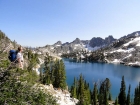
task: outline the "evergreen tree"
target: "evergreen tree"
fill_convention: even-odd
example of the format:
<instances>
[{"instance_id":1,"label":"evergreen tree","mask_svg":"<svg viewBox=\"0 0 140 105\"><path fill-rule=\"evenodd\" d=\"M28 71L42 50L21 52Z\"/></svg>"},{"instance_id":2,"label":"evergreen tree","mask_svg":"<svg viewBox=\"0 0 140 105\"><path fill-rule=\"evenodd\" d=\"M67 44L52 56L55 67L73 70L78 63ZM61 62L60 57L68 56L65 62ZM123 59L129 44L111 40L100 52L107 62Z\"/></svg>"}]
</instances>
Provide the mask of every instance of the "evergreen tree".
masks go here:
<instances>
[{"instance_id":1,"label":"evergreen tree","mask_svg":"<svg viewBox=\"0 0 140 105\"><path fill-rule=\"evenodd\" d=\"M107 96L108 98L107 90L105 92L104 105L108 105L108 99Z\"/></svg>"},{"instance_id":2,"label":"evergreen tree","mask_svg":"<svg viewBox=\"0 0 140 105\"><path fill-rule=\"evenodd\" d=\"M76 86L77 82L75 76L74 78L74 82L72 87L71 85L71 93L72 97L77 98L77 84Z\"/></svg>"},{"instance_id":3,"label":"evergreen tree","mask_svg":"<svg viewBox=\"0 0 140 105\"><path fill-rule=\"evenodd\" d=\"M139 87L138 85L135 89L134 101L134 105L140 105L140 84L139 82Z\"/></svg>"},{"instance_id":4,"label":"evergreen tree","mask_svg":"<svg viewBox=\"0 0 140 105\"><path fill-rule=\"evenodd\" d=\"M118 105L118 99L116 97L115 104L116 105Z\"/></svg>"},{"instance_id":5,"label":"evergreen tree","mask_svg":"<svg viewBox=\"0 0 140 105\"><path fill-rule=\"evenodd\" d=\"M99 90L99 95L98 99L99 101L99 105L102 105L104 101L104 83L102 82L100 87Z\"/></svg>"},{"instance_id":6,"label":"evergreen tree","mask_svg":"<svg viewBox=\"0 0 140 105\"><path fill-rule=\"evenodd\" d=\"M59 88L66 89L66 77L65 68L64 64L62 60L58 61L60 60L56 60L55 63L54 77L55 78L54 81L53 85L54 83L54 87Z\"/></svg>"},{"instance_id":7,"label":"evergreen tree","mask_svg":"<svg viewBox=\"0 0 140 105\"><path fill-rule=\"evenodd\" d=\"M59 83L61 88L64 89L66 89L66 79L65 66L62 60L60 60L60 76L59 74L60 78L60 83Z\"/></svg>"},{"instance_id":8,"label":"evergreen tree","mask_svg":"<svg viewBox=\"0 0 140 105\"><path fill-rule=\"evenodd\" d=\"M126 89L125 85L124 76L122 78L120 92L118 97L119 101L118 101L120 105L126 105L126 96L125 89Z\"/></svg>"},{"instance_id":9,"label":"evergreen tree","mask_svg":"<svg viewBox=\"0 0 140 105\"><path fill-rule=\"evenodd\" d=\"M89 86L88 82L87 84L85 80L85 88L84 86L85 90L85 96L86 104L90 105L89 104L91 103L91 96Z\"/></svg>"},{"instance_id":10,"label":"evergreen tree","mask_svg":"<svg viewBox=\"0 0 140 105\"><path fill-rule=\"evenodd\" d=\"M59 88L59 81L60 83L59 79L60 81L59 72L59 61L57 59L54 63L54 69L55 67L54 72L54 82L53 83L54 87Z\"/></svg>"},{"instance_id":11,"label":"evergreen tree","mask_svg":"<svg viewBox=\"0 0 140 105\"><path fill-rule=\"evenodd\" d=\"M51 82L50 76L51 78L50 73L51 73L50 68L50 62L51 60L49 55L48 54L47 52L46 55L44 65L45 65L44 70L45 71L44 74L43 83L46 84L50 84Z\"/></svg>"},{"instance_id":12,"label":"evergreen tree","mask_svg":"<svg viewBox=\"0 0 140 105\"><path fill-rule=\"evenodd\" d=\"M109 93L109 98L107 99L111 101L112 100L111 93Z\"/></svg>"},{"instance_id":13,"label":"evergreen tree","mask_svg":"<svg viewBox=\"0 0 140 105\"><path fill-rule=\"evenodd\" d=\"M92 103L93 105L97 105L97 83L94 84L93 95L93 99Z\"/></svg>"},{"instance_id":14,"label":"evergreen tree","mask_svg":"<svg viewBox=\"0 0 140 105\"><path fill-rule=\"evenodd\" d=\"M84 99L84 90L85 92L84 87L84 82L82 74L81 74L79 79L79 83L78 86L79 84L78 89L78 94L79 92L78 96L79 100L79 105L85 105L86 103Z\"/></svg>"},{"instance_id":15,"label":"evergreen tree","mask_svg":"<svg viewBox=\"0 0 140 105\"><path fill-rule=\"evenodd\" d=\"M111 86L110 81L107 77L103 82L102 81L99 89L98 101L99 99L99 105L105 104L109 103L107 102L108 100L108 96L110 89ZM107 98L107 99L106 100L106 98Z\"/></svg>"},{"instance_id":16,"label":"evergreen tree","mask_svg":"<svg viewBox=\"0 0 140 105\"><path fill-rule=\"evenodd\" d=\"M42 69L40 69L40 82L43 83L43 76Z\"/></svg>"},{"instance_id":17,"label":"evergreen tree","mask_svg":"<svg viewBox=\"0 0 140 105\"><path fill-rule=\"evenodd\" d=\"M127 96L126 105L130 105L130 91L131 85L129 85L128 93Z\"/></svg>"},{"instance_id":18,"label":"evergreen tree","mask_svg":"<svg viewBox=\"0 0 140 105\"><path fill-rule=\"evenodd\" d=\"M78 95L77 93L77 97L79 100L78 105L87 105L91 104L91 96L89 86L90 85L85 82L87 81L84 81L84 79L81 73L79 80L78 79L77 91Z\"/></svg>"}]
</instances>

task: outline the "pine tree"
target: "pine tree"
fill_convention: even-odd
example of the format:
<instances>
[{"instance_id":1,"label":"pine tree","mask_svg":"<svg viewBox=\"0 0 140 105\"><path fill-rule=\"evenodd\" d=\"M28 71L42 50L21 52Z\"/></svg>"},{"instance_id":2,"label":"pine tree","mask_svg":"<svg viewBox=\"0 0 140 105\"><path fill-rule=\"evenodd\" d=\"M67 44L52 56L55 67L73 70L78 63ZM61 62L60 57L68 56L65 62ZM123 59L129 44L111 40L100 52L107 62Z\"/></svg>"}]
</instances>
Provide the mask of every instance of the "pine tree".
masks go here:
<instances>
[{"instance_id":1,"label":"pine tree","mask_svg":"<svg viewBox=\"0 0 140 105\"><path fill-rule=\"evenodd\" d=\"M53 62L51 62L51 71L50 75L51 83L53 84L55 79L54 75L55 69L55 63Z\"/></svg>"},{"instance_id":2,"label":"pine tree","mask_svg":"<svg viewBox=\"0 0 140 105\"><path fill-rule=\"evenodd\" d=\"M50 73L51 73L50 66L50 62L51 60L49 55L48 54L47 52L46 55L44 65L45 65L44 70L45 71L44 75L45 75L43 79L43 83L46 84L50 84L51 82L50 76L51 78Z\"/></svg>"},{"instance_id":3,"label":"pine tree","mask_svg":"<svg viewBox=\"0 0 140 105\"><path fill-rule=\"evenodd\" d=\"M138 85L135 89L134 101L134 105L140 105L140 84L139 82L139 87Z\"/></svg>"},{"instance_id":4,"label":"pine tree","mask_svg":"<svg viewBox=\"0 0 140 105\"><path fill-rule=\"evenodd\" d=\"M104 80L105 84L104 82L105 86L107 93L108 94L110 90L111 84L109 78L106 78L105 81Z\"/></svg>"},{"instance_id":5,"label":"pine tree","mask_svg":"<svg viewBox=\"0 0 140 105\"><path fill-rule=\"evenodd\" d=\"M79 80L78 81L77 93L79 94L77 96L79 100L78 105L89 105L91 102L91 98L90 95L91 97L89 86L90 85L86 83L86 80L84 83L84 79L81 73Z\"/></svg>"},{"instance_id":6,"label":"pine tree","mask_svg":"<svg viewBox=\"0 0 140 105\"><path fill-rule=\"evenodd\" d=\"M40 82L43 83L43 76L42 69L40 69Z\"/></svg>"},{"instance_id":7,"label":"pine tree","mask_svg":"<svg viewBox=\"0 0 140 105\"><path fill-rule=\"evenodd\" d=\"M87 105L89 105L91 102L91 96L89 86L88 82L87 84L85 80L85 85L84 83L85 87L84 86L85 90L85 97L84 97Z\"/></svg>"},{"instance_id":8,"label":"pine tree","mask_svg":"<svg viewBox=\"0 0 140 105\"><path fill-rule=\"evenodd\" d=\"M71 85L71 93L72 97L77 98L77 84L76 86L77 82L75 76L74 78L74 82L72 87Z\"/></svg>"},{"instance_id":9,"label":"pine tree","mask_svg":"<svg viewBox=\"0 0 140 105\"><path fill-rule=\"evenodd\" d=\"M79 93L78 95L79 99L79 104L81 105L85 105L84 94L84 90L85 92L84 87L84 82L82 74L81 73L79 80L78 92L79 90L78 94Z\"/></svg>"},{"instance_id":10,"label":"pine tree","mask_svg":"<svg viewBox=\"0 0 140 105\"><path fill-rule=\"evenodd\" d=\"M98 99L99 101L99 105L102 105L104 102L104 89L105 91L104 86L104 82L102 82L100 87L99 90L99 95Z\"/></svg>"},{"instance_id":11,"label":"pine tree","mask_svg":"<svg viewBox=\"0 0 140 105\"><path fill-rule=\"evenodd\" d=\"M60 60L60 76L59 74L60 78L60 83L59 83L61 88L64 89L66 89L66 79L65 66L62 60Z\"/></svg>"},{"instance_id":12,"label":"pine tree","mask_svg":"<svg viewBox=\"0 0 140 105\"><path fill-rule=\"evenodd\" d=\"M97 83L94 84L93 95L93 103L91 104L96 105L97 105Z\"/></svg>"},{"instance_id":13,"label":"pine tree","mask_svg":"<svg viewBox=\"0 0 140 105\"><path fill-rule=\"evenodd\" d=\"M54 83L53 81L54 87L59 88L66 89L66 77L65 68L64 64L62 60L58 61L60 60L56 60L55 63L54 77Z\"/></svg>"},{"instance_id":14,"label":"pine tree","mask_svg":"<svg viewBox=\"0 0 140 105\"><path fill-rule=\"evenodd\" d=\"M112 100L111 93L109 93L109 98L107 99L111 101Z\"/></svg>"},{"instance_id":15,"label":"pine tree","mask_svg":"<svg viewBox=\"0 0 140 105\"><path fill-rule=\"evenodd\" d=\"M122 105L126 105L126 96L125 89L126 89L125 85L124 76L122 78L120 92L118 97L119 101L119 104Z\"/></svg>"},{"instance_id":16,"label":"pine tree","mask_svg":"<svg viewBox=\"0 0 140 105\"><path fill-rule=\"evenodd\" d=\"M54 69L55 67L54 72L54 80L53 85L54 87L59 88L59 81L60 83L59 79L60 81L59 72L59 61L57 59L54 63Z\"/></svg>"},{"instance_id":17,"label":"pine tree","mask_svg":"<svg viewBox=\"0 0 140 105\"><path fill-rule=\"evenodd\" d=\"M128 93L127 96L126 105L130 105L130 91L131 85L129 85Z\"/></svg>"},{"instance_id":18,"label":"pine tree","mask_svg":"<svg viewBox=\"0 0 140 105\"><path fill-rule=\"evenodd\" d=\"M107 89L105 92L104 103L104 105L108 105L108 100L107 96L108 98Z\"/></svg>"},{"instance_id":19,"label":"pine tree","mask_svg":"<svg viewBox=\"0 0 140 105\"><path fill-rule=\"evenodd\" d=\"M116 97L115 104L116 105L118 105L118 99Z\"/></svg>"}]
</instances>

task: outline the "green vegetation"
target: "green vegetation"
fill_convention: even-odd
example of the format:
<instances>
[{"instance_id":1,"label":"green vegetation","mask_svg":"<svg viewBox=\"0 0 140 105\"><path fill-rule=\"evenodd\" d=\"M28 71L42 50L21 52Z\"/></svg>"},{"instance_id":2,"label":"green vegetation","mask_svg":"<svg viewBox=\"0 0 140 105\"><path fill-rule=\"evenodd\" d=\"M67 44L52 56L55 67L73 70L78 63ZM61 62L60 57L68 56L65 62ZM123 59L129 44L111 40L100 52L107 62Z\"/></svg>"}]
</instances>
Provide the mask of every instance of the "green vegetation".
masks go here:
<instances>
[{"instance_id":1,"label":"green vegetation","mask_svg":"<svg viewBox=\"0 0 140 105\"><path fill-rule=\"evenodd\" d=\"M83 75L82 77L82 73L79 77L79 79L74 78L74 80L73 84L70 89L71 95L73 98L77 98L79 101L80 102L76 105L90 105L88 104L95 105L109 105L109 101L113 100L112 99L110 91L111 84L109 79L107 78L103 81L99 83L95 82L94 85L92 93L89 88L89 84L85 81ZM122 78L120 92L114 103L114 105L140 105L140 84L139 82L139 86L137 86L135 90L134 103L132 102L134 101L130 101L130 99L132 100L134 99L131 99L130 94L131 85L129 85L127 96L126 98L126 92L125 92L126 90L124 76Z\"/></svg>"},{"instance_id":2,"label":"green vegetation","mask_svg":"<svg viewBox=\"0 0 140 105\"><path fill-rule=\"evenodd\" d=\"M89 84L85 82L83 75L82 77L82 73L77 80L74 77L74 82L72 86L71 85L71 90L70 90L72 97L80 99L79 100L79 101L78 105L87 105L91 104L93 105L97 105L98 101L99 103L99 105L108 105L108 99L110 88L111 84L110 86L110 82L108 78L106 78L103 82L102 81L99 89L97 88L97 84L95 81L93 92L90 92ZM99 94L98 92L99 90Z\"/></svg>"},{"instance_id":3,"label":"green vegetation","mask_svg":"<svg viewBox=\"0 0 140 105\"><path fill-rule=\"evenodd\" d=\"M138 85L135 89L134 101L134 105L140 105L140 84L139 82L139 87Z\"/></svg>"},{"instance_id":4,"label":"green vegetation","mask_svg":"<svg viewBox=\"0 0 140 105\"><path fill-rule=\"evenodd\" d=\"M28 68L27 66L28 71L32 71L33 68L37 66L36 65L40 63L38 57L39 55L35 53L36 54L32 53L33 52L29 49L23 52L27 52L24 56L25 59L25 56L28 60Z\"/></svg>"},{"instance_id":5,"label":"green vegetation","mask_svg":"<svg viewBox=\"0 0 140 105\"><path fill-rule=\"evenodd\" d=\"M56 102L54 98L50 95L46 93L44 93L39 89L33 88L34 84L37 83L38 79L39 79L35 72L31 71L33 72L31 73L26 70L16 69L8 69L7 71L1 70L0 71L0 89L0 105L8 104L13 105L21 105L19 104L25 105L29 104L34 105L46 105L46 103L50 103L47 105L56 105Z\"/></svg>"},{"instance_id":6,"label":"green vegetation","mask_svg":"<svg viewBox=\"0 0 140 105\"><path fill-rule=\"evenodd\" d=\"M0 105L56 105L56 101L50 94L46 93L45 93L39 88L35 87L35 84L39 84L39 79L40 79L38 75L37 75L35 71L31 70L27 70L27 69L24 70L13 67L9 67L10 63L7 59L6 61L5 58L7 54L2 53L0 56L0 57L4 59L3 61L1 58L0 63ZM35 59L35 57L30 57L31 61L30 62L34 61L32 59Z\"/></svg>"},{"instance_id":7,"label":"green vegetation","mask_svg":"<svg viewBox=\"0 0 140 105\"><path fill-rule=\"evenodd\" d=\"M100 49L101 50L94 51L90 53L86 51L75 52L63 54L62 57L67 58L73 58L73 59L78 61L79 60L80 61L81 60L93 62L99 62L104 61L104 59L105 57L103 52L105 51L103 51ZM83 57L85 58L81 58L81 55L85 56ZM87 55L90 54L89 56Z\"/></svg>"},{"instance_id":8,"label":"green vegetation","mask_svg":"<svg viewBox=\"0 0 140 105\"><path fill-rule=\"evenodd\" d=\"M120 105L124 105L126 102L126 94L125 90L126 88L124 79L124 75L122 78L120 92L118 97L118 101Z\"/></svg>"},{"instance_id":9,"label":"green vegetation","mask_svg":"<svg viewBox=\"0 0 140 105\"><path fill-rule=\"evenodd\" d=\"M53 62L52 57L47 54L46 55L44 65L45 65L44 69L44 73L43 74L41 70L41 72L40 79L41 77L40 81L44 84L54 84L52 85L56 88L66 89L66 77L65 68L64 64L62 60L58 60L54 61Z\"/></svg>"}]
</instances>

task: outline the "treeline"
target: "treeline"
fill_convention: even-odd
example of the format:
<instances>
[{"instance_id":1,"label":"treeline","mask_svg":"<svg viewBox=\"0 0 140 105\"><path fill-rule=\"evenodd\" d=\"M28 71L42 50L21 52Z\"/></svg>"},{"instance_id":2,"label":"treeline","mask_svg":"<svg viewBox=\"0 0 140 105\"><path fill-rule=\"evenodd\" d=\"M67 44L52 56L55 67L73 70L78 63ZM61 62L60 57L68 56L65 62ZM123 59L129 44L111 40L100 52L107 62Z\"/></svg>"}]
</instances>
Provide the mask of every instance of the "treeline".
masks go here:
<instances>
[{"instance_id":1,"label":"treeline","mask_svg":"<svg viewBox=\"0 0 140 105\"><path fill-rule=\"evenodd\" d=\"M91 52L85 51L74 52L70 53L66 53L61 56L64 58L71 58L78 61L85 60L83 61L97 62L101 62L102 61L103 62L105 57L102 50L101 49L96 51Z\"/></svg>"},{"instance_id":2,"label":"treeline","mask_svg":"<svg viewBox=\"0 0 140 105\"><path fill-rule=\"evenodd\" d=\"M89 87L89 83L85 82L87 81L83 79L85 78L82 76L82 73L79 77L79 79L75 79L74 77L74 81L73 85L72 85L70 90L72 97L79 99L79 101L78 105L97 105L98 102L99 104L100 105L108 105L108 100L111 100L110 87L111 87L110 80L107 78L103 81L98 84L98 83L95 82L94 87L92 92ZM98 85L99 85L100 83L100 86L98 90Z\"/></svg>"},{"instance_id":3,"label":"treeline","mask_svg":"<svg viewBox=\"0 0 140 105\"><path fill-rule=\"evenodd\" d=\"M110 103L112 99L110 91L111 84L109 79L107 77L105 80L98 83L96 82L95 81L94 86L92 92L89 87L89 83L87 83L83 76L82 77L82 73L77 80L75 77L74 80L73 84L70 89L71 95L73 97L79 99L79 101L78 105L109 105L109 101ZM140 83L139 86L137 86L135 90L134 100L133 102L133 98L132 100L130 96L131 85L129 85L127 95L126 94L126 88L125 84L124 75L122 78L120 91L118 97L117 95L116 99L113 104L116 105L140 105Z\"/></svg>"},{"instance_id":4,"label":"treeline","mask_svg":"<svg viewBox=\"0 0 140 105\"><path fill-rule=\"evenodd\" d=\"M52 85L56 88L66 89L66 79L65 66L62 60L51 60L54 59L50 56L48 55L50 54L46 54L44 65L44 67L45 65L44 70L40 70L40 82L44 84L54 84Z\"/></svg>"}]
</instances>

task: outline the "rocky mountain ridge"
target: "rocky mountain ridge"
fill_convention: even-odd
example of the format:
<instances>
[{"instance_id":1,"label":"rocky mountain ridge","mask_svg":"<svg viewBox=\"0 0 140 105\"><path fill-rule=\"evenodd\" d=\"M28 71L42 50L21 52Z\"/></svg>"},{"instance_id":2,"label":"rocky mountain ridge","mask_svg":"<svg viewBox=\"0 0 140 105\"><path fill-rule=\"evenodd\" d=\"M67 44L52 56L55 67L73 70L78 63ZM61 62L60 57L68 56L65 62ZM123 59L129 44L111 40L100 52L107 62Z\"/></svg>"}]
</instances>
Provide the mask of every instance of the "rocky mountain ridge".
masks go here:
<instances>
[{"instance_id":1,"label":"rocky mountain ridge","mask_svg":"<svg viewBox=\"0 0 140 105\"><path fill-rule=\"evenodd\" d=\"M63 55L63 57L67 57L71 59L82 60L87 61L91 61L95 62L93 61L101 62L116 63L120 63L125 65L134 66L140 66L140 58L139 60L140 56L140 31L139 31L126 35L128 36L121 37L121 38L116 40L107 46L104 47L92 52L83 51L74 53L66 54Z\"/></svg>"},{"instance_id":2,"label":"rocky mountain ridge","mask_svg":"<svg viewBox=\"0 0 140 105\"><path fill-rule=\"evenodd\" d=\"M47 45L43 47L38 48L36 49L42 53L44 53L48 52L52 54L54 54L60 56L65 53L69 53L76 52L84 50L85 52L85 50L88 51L94 51L100 48L102 48L109 45L110 44L115 41L117 40L112 37L114 36L110 36L106 37L105 39L103 39L99 37L95 37L90 40L81 40L78 38L77 37L74 41L70 42L63 43L60 41L59 41L52 45ZM43 49L45 50L42 50Z\"/></svg>"}]
</instances>

